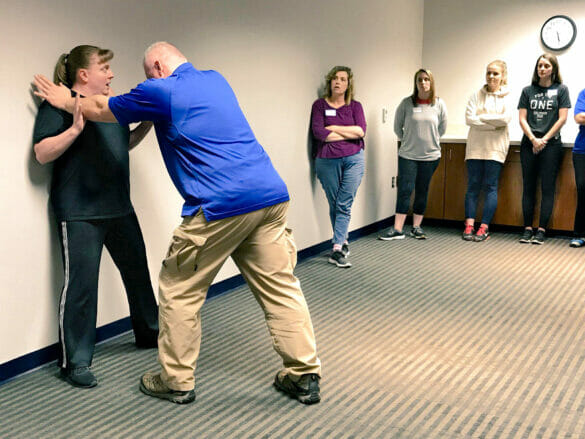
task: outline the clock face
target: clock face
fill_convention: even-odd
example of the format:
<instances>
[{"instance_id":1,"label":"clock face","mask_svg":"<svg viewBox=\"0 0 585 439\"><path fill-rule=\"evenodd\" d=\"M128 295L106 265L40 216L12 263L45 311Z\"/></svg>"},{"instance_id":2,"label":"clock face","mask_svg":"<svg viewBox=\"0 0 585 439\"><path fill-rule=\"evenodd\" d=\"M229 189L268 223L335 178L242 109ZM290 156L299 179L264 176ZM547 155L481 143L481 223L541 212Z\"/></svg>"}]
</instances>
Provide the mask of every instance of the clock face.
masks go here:
<instances>
[{"instance_id":1,"label":"clock face","mask_svg":"<svg viewBox=\"0 0 585 439\"><path fill-rule=\"evenodd\" d=\"M567 48L574 42L576 35L576 26L572 19L566 16L558 15L550 18L543 24L541 31L541 38L542 42L548 49L555 50L562 50Z\"/></svg>"}]
</instances>

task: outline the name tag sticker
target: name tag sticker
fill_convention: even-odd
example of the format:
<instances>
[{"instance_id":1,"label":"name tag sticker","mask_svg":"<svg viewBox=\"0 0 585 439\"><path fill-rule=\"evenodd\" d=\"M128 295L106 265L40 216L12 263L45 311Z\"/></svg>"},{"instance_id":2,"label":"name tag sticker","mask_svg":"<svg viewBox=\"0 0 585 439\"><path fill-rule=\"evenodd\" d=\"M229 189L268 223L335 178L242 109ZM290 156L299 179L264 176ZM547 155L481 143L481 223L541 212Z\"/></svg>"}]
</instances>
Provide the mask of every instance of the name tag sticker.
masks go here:
<instances>
[{"instance_id":1,"label":"name tag sticker","mask_svg":"<svg viewBox=\"0 0 585 439\"><path fill-rule=\"evenodd\" d=\"M330 116L335 117L336 115L336 109L325 109L325 116Z\"/></svg>"},{"instance_id":2,"label":"name tag sticker","mask_svg":"<svg viewBox=\"0 0 585 439\"><path fill-rule=\"evenodd\" d=\"M413 113L420 113L422 112L422 108L420 107L413 107Z\"/></svg>"},{"instance_id":3,"label":"name tag sticker","mask_svg":"<svg viewBox=\"0 0 585 439\"><path fill-rule=\"evenodd\" d=\"M557 95L557 91L559 90L555 89L549 89L551 90L547 90L547 95L548 97L552 97Z\"/></svg>"}]
</instances>

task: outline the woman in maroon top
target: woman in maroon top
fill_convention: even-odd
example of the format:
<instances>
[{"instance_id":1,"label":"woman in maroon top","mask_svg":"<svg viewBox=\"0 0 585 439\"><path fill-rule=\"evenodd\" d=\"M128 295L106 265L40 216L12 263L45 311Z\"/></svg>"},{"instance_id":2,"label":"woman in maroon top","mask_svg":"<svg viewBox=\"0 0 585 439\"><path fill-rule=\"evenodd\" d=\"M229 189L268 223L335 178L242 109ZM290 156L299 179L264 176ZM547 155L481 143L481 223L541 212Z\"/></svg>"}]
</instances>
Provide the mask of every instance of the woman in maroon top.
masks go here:
<instances>
[{"instance_id":1,"label":"woman in maroon top","mask_svg":"<svg viewBox=\"0 0 585 439\"><path fill-rule=\"evenodd\" d=\"M333 250L329 258L329 262L341 268L351 267L351 263L347 259L349 252L347 237L352 204L364 173L364 139L366 128L366 123L362 105L353 99L354 91L353 74L350 68L343 66L337 66L332 68L326 76L326 84L323 98L317 100L313 103L311 121L314 144L314 152L316 150L315 169L326 195L329 205L329 211L333 232Z\"/></svg>"}]
</instances>

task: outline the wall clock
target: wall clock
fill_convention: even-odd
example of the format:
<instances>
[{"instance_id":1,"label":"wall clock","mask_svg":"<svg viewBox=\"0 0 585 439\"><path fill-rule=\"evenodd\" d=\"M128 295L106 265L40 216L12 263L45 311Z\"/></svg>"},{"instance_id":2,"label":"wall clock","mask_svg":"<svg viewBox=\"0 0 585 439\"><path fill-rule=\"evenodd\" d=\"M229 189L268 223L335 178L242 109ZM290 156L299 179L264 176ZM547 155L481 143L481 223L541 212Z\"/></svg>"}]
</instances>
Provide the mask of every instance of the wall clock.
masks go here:
<instances>
[{"instance_id":1,"label":"wall clock","mask_svg":"<svg viewBox=\"0 0 585 439\"><path fill-rule=\"evenodd\" d=\"M577 28L574 21L570 17L563 15L555 15L546 20L542 27L540 32L541 40L545 47L551 50L558 51L566 49L572 45L575 40Z\"/></svg>"}]
</instances>

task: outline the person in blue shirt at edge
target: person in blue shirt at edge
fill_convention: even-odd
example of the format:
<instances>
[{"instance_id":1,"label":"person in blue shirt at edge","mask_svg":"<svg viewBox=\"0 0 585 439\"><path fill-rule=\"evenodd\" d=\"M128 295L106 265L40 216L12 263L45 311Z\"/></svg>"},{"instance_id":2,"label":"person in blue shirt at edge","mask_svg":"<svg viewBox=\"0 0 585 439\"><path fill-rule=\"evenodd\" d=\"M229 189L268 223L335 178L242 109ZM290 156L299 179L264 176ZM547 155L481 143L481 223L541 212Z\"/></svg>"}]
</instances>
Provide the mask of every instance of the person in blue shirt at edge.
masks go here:
<instances>
[{"instance_id":1,"label":"person in blue shirt at edge","mask_svg":"<svg viewBox=\"0 0 585 439\"><path fill-rule=\"evenodd\" d=\"M570 247L581 247L585 246L585 90L581 90L574 108L574 120L579 126L579 131L574 143L572 158L574 167L575 178L577 193L577 204L574 223L574 237L570 243Z\"/></svg>"},{"instance_id":2,"label":"person in blue shirt at edge","mask_svg":"<svg viewBox=\"0 0 585 439\"><path fill-rule=\"evenodd\" d=\"M256 139L228 82L218 72L197 70L174 45L157 41L145 51L144 68L147 79L128 93L113 97L93 96L82 100L83 116L90 120L117 122L123 125L142 120L153 121L162 155L172 180L185 201L182 212L183 222L175 231L159 276L159 362L162 369L160 373L145 373L140 380L140 389L144 394L178 403L189 403L195 400L194 375L201 339L200 310L212 281L227 258L231 256L263 310L275 349L282 358L284 367L275 377L274 384L277 389L306 404L319 403L321 366L318 356L311 318L298 280L293 273L296 262L296 248L291 231L286 225L289 196L286 186L274 168L268 156ZM75 103L65 86L58 87L40 74L34 80L38 96L69 112L74 111Z\"/></svg>"},{"instance_id":3,"label":"person in blue shirt at edge","mask_svg":"<svg viewBox=\"0 0 585 439\"><path fill-rule=\"evenodd\" d=\"M131 131L125 125L85 121L77 104L72 115L45 102L40 105L36 118L33 136L35 156L40 164L52 163L50 202L57 221L63 261L64 281L59 307L59 364L61 377L74 387L89 388L97 386L97 380L90 368L95 348L99 269L102 251L106 247L122 276L129 304L130 316L137 346L144 348L157 347L158 327L158 310L149 273L143 236L130 199L129 164L129 151L140 142L152 127L152 123L144 122ZM114 76L110 67L110 61L114 55L112 51L89 45L80 45L60 56L55 68L54 77L56 83L64 83L71 87L70 96L101 94L105 96L112 95L110 84Z\"/></svg>"}]
</instances>

